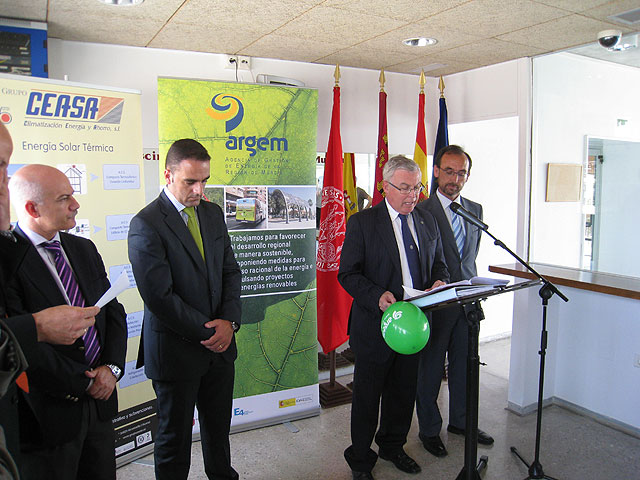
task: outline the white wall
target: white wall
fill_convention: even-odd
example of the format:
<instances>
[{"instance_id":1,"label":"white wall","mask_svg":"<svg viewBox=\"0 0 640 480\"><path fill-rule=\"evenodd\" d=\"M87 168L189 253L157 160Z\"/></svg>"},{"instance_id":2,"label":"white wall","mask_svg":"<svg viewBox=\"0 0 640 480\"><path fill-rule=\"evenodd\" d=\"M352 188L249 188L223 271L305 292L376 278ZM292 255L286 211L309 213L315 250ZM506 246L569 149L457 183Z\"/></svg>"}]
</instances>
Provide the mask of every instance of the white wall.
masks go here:
<instances>
[{"instance_id":1,"label":"white wall","mask_svg":"<svg viewBox=\"0 0 640 480\"><path fill-rule=\"evenodd\" d=\"M548 163L564 163L581 164L586 160L585 135L603 138L630 140L640 140L640 69L565 53L545 56L534 60L534 95L533 156L531 212L531 257L537 262L580 268L581 261L581 245L584 232L584 219L580 202L545 202L546 186L546 171ZM629 122L623 127L617 127L617 119L625 119Z\"/></svg>"},{"instance_id":2,"label":"white wall","mask_svg":"<svg viewBox=\"0 0 640 480\"><path fill-rule=\"evenodd\" d=\"M546 362L544 397L592 413L608 422L615 424L637 435L640 431L640 368L633 368L640 341L640 331L637 327L637 300L565 287L559 289L571 300L566 304L557 296L550 298L547 318L548 344ZM511 408L519 412L527 412L534 409L537 399L539 371L539 356L542 309L537 287L516 294L517 298L514 319L508 400Z\"/></svg>"},{"instance_id":3,"label":"white wall","mask_svg":"<svg viewBox=\"0 0 640 480\"><path fill-rule=\"evenodd\" d=\"M494 151L502 150L502 154L495 154L490 150L480 150L480 145L469 132L458 137L466 142L475 161L473 175L465 192L473 199L486 205L486 214L497 234L514 249L522 250L519 232L525 227L517 218L523 218L521 197L527 188L519 178L526 169L526 149L522 148L522 132L528 131L527 125L529 59L522 59L445 77L447 101L451 131L472 132L473 127L465 128L464 123L512 117L507 130L492 133ZM157 119L157 76L235 81L235 70L226 69L223 55L65 41L51 38L49 42L49 63L50 77L84 83L141 90L142 96L143 148L157 148L158 140ZM341 134L344 151L375 154L377 147L379 71L341 67ZM334 66L256 58L251 58L252 72L238 71L239 81L252 82L259 73L292 78L303 81L306 86L318 89L318 151L325 151L328 139L331 110ZM418 76L386 72L385 89L388 95L388 127L390 153L414 153L417 115ZM428 151L432 152L438 120L438 79L427 77L426 94L427 142ZM508 333L511 329L511 299L491 314L492 320L482 327L482 338ZM478 270L485 273L488 265L508 261L499 248L484 240L482 260ZM496 191L491 182L497 177L509 193ZM502 201L509 205L507 214L500 206Z\"/></svg>"},{"instance_id":4,"label":"white wall","mask_svg":"<svg viewBox=\"0 0 640 480\"><path fill-rule=\"evenodd\" d=\"M161 76L235 82L235 70L224 68L223 55L169 50L74 42L49 39L49 70L51 78L64 79L66 74L69 81L136 89L142 91L143 144L146 149L156 147L158 143L157 118L157 77ZM344 152L375 152L377 147L379 71L341 67L341 133ZM240 82L253 82L257 74L268 74L297 79L304 82L307 87L317 88L319 93L318 126L318 151L325 151L329 132L335 66L256 58L251 58L252 71L238 71ZM418 76L386 72L385 90L388 94L388 125L389 147L391 152L413 152L415 141L417 114ZM427 96L437 98L437 79L428 79ZM437 124L437 113L426 116L428 124Z\"/></svg>"}]
</instances>

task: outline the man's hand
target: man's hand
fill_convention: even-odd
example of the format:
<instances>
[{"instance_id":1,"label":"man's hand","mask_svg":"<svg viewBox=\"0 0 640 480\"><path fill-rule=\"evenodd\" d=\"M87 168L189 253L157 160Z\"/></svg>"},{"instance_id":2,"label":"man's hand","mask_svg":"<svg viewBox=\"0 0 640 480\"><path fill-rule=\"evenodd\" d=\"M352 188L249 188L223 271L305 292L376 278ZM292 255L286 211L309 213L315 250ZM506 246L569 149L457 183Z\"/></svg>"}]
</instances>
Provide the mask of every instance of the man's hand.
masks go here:
<instances>
[{"instance_id":1,"label":"man's hand","mask_svg":"<svg viewBox=\"0 0 640 480\"><path fill-rule=\"evenodd\" d=\"M429 291L440 286L446 285L446 283L441 280L437 280L431 287L425 291Z\"/></svg>"},{"instance_id":2,"label":"man's hand","mask_svg":"<svg viewBox=\"0 0 640 480\"><path fill-rule=\"evenodd\" d=\"M52 307L33 314L37 331L37 341L55 344L72 345L76 339L84 335L89 327L95 323L95 316L101 310L97 307L87 307L83 308L66 305Z\"/></svg>"},{"instance_id":3,"label":"man's hand","mask_svg":"<svg viewBox=\"0 0 640 480\"><path fill-rule=\"evenodd\" d=\"M215 329L215 334L208 339L200 342L203 346L211 351L218 353L224 352L230 346L234 332L230 321L222 319L215 319L204 324L205 328L211 328Z\"/></svg>"},{"instance_id":4,"label":"man's hand","mask_svg":"<svg viewBox=\"0 0 640 480\"><path fill-rule=\"evenodd\" d=\"M0 168L0 230L5 230L5 231L10 229L10 202L8 184L8 173L6 168Z\"/></svg>"},{"instance_id":5,"label":"man's hand","mask_svg":"<svg viewBox=\"0 0 640 480\"><path fill-rule=\"evenodd\" d=\"M387 291L385 291L381 296L379 300L379 306L380 310L384 312L390 305L396 302L396 300L394 296L391 292Z\"/></svg>"},{"instance_id":6,"label":"man's hand","mask_svg":"<svg viewBox=\"0 0 640 480\"><path fill-rule=\"evenodd\" d=\"M109 399L113 392L116 384L116 379L109 367L103 365L94 369L86 371L85 374L88 378L93 379L93 381L87 391L90 396L97 400L103 400L105 401Z\"/></svg>"}]
</instances>

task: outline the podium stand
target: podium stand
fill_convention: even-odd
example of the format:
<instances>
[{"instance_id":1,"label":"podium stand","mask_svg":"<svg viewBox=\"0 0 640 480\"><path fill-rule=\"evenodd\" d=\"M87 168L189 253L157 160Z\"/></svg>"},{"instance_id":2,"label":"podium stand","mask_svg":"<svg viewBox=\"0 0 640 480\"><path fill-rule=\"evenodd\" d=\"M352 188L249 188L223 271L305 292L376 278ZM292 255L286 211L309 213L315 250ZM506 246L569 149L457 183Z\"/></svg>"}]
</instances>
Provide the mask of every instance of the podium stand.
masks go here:
<instances>
[{"instance_id":1,"label":"podium stand","mask_svg":"<svg viewBox=\"0 0 640 480\"><path fill-rule=\"evenodd\" d=\"M463 308L468 327L468 343L466 393L465 455L464 460L464 465L456 480L480 480L480 473L486 466L488 462L488 456L482 456L476 466L477 454L478 423L479 377L479 367L480 363L478 350L480 321L485 318L480 303L491 296L498 295L536 286L541 284L541 280L532 280L508 286L496 286L491 290L473 294L466 294L462 292L457 298L419 307L425 312L430 312L458 304ZM422 301L427 297L421 297Z\"/></svg>"}]
</instances>

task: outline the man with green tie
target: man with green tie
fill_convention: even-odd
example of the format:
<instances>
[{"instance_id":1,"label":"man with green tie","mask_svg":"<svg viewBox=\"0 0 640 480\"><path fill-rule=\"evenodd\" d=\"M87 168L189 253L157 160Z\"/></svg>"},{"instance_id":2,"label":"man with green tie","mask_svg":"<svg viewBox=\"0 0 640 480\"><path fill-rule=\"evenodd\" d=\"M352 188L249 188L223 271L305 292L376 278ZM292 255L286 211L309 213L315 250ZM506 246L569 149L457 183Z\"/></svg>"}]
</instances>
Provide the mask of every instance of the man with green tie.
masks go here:
<instances>
[{"instance_id":1,"label":"man with green tie","mask_svg":"<svg viewBox=\"0 0 640 480\"><path fill-rule=\"evenodd\" d=\"M139 291L145 303L142 335L138 357L138 367L143 365L157 395L158 431L155 440L155 471L157 479L186 480L190 466L191 437L194 405L198 407L202 446L206 476L211 479L237 479L238 475L231 465L229 439L234 378L234 363L237 353L234 333L238 330L241 318L240 292L241 272L234 255L221 208L216 204L201 200L210 172L210 157L204 146L192 139L182 139L173 143L167 154L164 176L166 185L158 197L131 220L128 241L129 256Z\"/></svg>"}]
</instances>

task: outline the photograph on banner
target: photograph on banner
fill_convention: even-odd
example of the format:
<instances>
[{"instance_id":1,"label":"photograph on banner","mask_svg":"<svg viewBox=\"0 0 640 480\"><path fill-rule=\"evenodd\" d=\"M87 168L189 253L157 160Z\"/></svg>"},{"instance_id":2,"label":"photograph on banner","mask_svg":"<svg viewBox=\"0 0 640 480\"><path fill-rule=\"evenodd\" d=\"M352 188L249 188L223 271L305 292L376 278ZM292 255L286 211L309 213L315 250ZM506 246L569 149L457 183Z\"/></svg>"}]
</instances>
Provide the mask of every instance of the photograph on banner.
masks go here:
<instances>
[{"instance_id":1,"label":"photograph on banner","mask_svg":"<svg viewBox=\"0 0 640 480\"><path fill-rule=\"evenodd\" d=\"M225 188L225 216L228 230L246 230L267 229L267 208L266 187L260 186L246 186L242 187L230 186Z\"/></svg>"},{"instance_id":2,"label":"photograph on banner","mask_svg":"<svg viewBox=\"0 0 640 480\"><path fill-rule=\"evenodd\" d=\"M238 356L236 363L234 405L245 397L292 391L287 398L310 398L297 404L299 409L312 409L319 406L318 393L315 270L315 170L317 123L317 91L313 89L166 78L158 78L159 143L160 157L165 159L167 150L174 141L183 138L193 138L206 147L211 157L210 177L204 192L207 200L217 203L223 210L236 258L242 270L242 327L237 334ZM281 395L276 394L277 399L248 409L235 407L241 414L234 414L233 425L251 421L247 412L263 408L268 411L256 412L256 418L282 416ZM162 165L158 174L163 177Z\"/></svg>"},{"instance_id":3,"label":"photograph on banner","mask_svg":"<svg viewBox=\"0 0 640 480\"><path fill-rule=\"evenodd\" d=\"M316 193L314 186L278 186L269 188L269 224L271 228L311 228L315 229L316 207L315 201Z\"/></svg>"}]
</instances>

